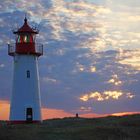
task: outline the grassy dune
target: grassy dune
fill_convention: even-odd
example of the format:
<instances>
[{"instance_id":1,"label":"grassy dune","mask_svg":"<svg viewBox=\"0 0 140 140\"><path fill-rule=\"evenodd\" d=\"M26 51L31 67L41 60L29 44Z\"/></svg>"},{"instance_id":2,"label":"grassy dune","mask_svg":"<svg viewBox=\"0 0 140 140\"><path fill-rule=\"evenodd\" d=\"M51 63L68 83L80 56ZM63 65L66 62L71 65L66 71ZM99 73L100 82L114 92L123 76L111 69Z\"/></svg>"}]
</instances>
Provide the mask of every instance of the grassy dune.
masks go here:
<instances>
[{"instance_id":1,"label":"grassy dune","mask_svg":"<svg viewBox=\"0 0 140 140\"><path fill-rule=\"evenodd\" d=\"M47 120L45 121L41 124L11 125L10 125L5 122L0 122L0 140L140 140L140 115L129 115L131 116L116 117L108 116L110 117L100 118L87 119L81 118L69 118L59 119Z\"/></svg>"}]
</instances>

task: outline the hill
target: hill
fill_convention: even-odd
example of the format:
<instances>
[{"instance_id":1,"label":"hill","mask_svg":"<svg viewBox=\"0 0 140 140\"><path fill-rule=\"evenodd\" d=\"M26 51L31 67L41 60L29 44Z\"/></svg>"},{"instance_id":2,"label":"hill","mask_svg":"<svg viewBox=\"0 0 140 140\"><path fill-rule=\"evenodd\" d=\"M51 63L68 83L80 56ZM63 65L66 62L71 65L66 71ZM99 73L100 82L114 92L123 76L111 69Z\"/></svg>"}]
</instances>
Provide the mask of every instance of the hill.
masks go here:
<instances>
[{"instance_id":1,"label":"hill","mask_svg":"<svg viewBox=\"0 0 140 140\"><path fill-rule=\"evenodd\" d=\"M84 118L70 118L58 119L46 120L41 124L34 124L10 125L5 122L0 122L0 140L140 140L140 115L131 115L127 116L117 117L110 116L102 118L94 118L90 119Z\"/></svg>"}]
</instances>

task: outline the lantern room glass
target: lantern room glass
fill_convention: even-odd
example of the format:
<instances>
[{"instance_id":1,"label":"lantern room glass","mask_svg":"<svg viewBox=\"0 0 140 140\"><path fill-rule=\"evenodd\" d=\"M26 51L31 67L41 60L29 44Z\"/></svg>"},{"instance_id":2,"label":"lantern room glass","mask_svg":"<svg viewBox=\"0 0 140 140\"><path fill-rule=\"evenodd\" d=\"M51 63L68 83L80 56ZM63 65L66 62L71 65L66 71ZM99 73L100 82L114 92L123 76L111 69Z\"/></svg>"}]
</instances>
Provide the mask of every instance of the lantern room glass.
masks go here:
<instances>
[{"instance_id":1,"label":"lantern room glass","mask_svg":"<svg viewBox=\"0 0 140 140\"><path fill-rule=\"evenodd\" d=\"M17 36L17 43L34 43L35 41L35 35L29 34L25 34L23 35L21 34Z\"/></svg>"}]
</instances>

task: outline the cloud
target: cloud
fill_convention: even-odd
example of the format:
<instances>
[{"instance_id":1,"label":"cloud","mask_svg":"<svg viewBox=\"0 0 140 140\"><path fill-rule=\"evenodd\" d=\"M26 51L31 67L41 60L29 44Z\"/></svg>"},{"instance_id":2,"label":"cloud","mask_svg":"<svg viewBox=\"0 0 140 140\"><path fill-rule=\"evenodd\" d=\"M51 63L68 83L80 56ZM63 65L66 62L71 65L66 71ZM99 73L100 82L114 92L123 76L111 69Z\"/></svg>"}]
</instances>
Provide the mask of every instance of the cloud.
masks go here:
<instances>
[{"instance_id":1,"label":"cloud","mask_svg":"<svg viewBox=\"0 0 140 140\"><path fill-rule=\"evenodd\" d=\"M89 113L85 114L81 114L80 117L87 118L94 118L105 117L109 115L110 114L98 114L94 113L96 114L92 113Z\"/></svg>"},{"instance_id":2,"label":"cloud","mask_svg":"<svg viewBox=\"0 0 140 140\"><path fill-rule=\"evenodd\" d=\"M106 82L109 83L113 84L117 86L122 84L122 81L119 80L118 75L112 75L111 79Z\"/></svg>"},{"instance_id":3,"label":"cloud","mask_svg":"<svg viewBox=\"0 0 140 140\"><path fill-rule=\"evenodd\" d=\"M2 68L6 66L4 64L0 64L0 68Z\"/></svg>"},{"instance_id":4,"label":"cloud","mask_svg":"<svg viewBox=\"0 0 140 140\"><path fill-rule=\"evenodd\" d=\"M71 117L75 117L75 114L70 113L60 109L47 108L43 108L41 109L42 113L42 118L43 120L57 118ZM82 112L84 109L84 113L81 114L80 112L79 117L90 118L103 117L111 115L116 116L128 115L135 114L139 114L140 112L121 112L110 114L100 114L92 113L88 113L91 109L90 107L86 108L85 107L81 107ZM0 115L1 113L0 118L0 120L9 120L10 105L9 101L5 100L0 100Z\"/></svg>"},{"instance_id":5,"label":"cloud","mask_svg":"<svg viewBox=\"0 0 140 140\"><path fill-rule=\"evenodd\" d=\"M61 41L68 40L67 35L70 31L71 32L76 35L76 39L70 41L78 41L77 47L81 47L90 49L94 54L94 51L100 51L106 49L116 49L121 47L125 48L129 48L133 45L136 49L140 45L139 42L140 37L139 34L139 23L140 15L139 17L140 8L133 8L130 6L136 2L117 2L113 0L107 1L105 5L97 5L89 1L83 1L85 0L74 2L76 1L71 1L67 2L63 0L56 1L32 0L28 2L24 0L16 2L7 0L3 2L1 9L2 8L1 12L9 14L9 16L19 13L23 13L28 10L28 14L30 21L33 21L39 24L42 28L41 33L43 35L42 41L46 42L45 38L49 39L53 39ZM0 25L8 26L3 18L0 21L5 23ZM17 14L16 17L12 16L13 20L17 20ZM50 30L45 34L43 32L48 29ZM117 9L114 8L113 5L117 6ZM25 15L18 15L20 17ZM21 25L21 20L20 23Z\"/></svg>"},{"instance_id":6,"label":"cloud","mask_svg":"<svg viewBox=\"0 0 140 140\"><path fill-rule=\"evenodd\" d=\"M129 8L133 7L131 8L135 7L135 8L140 6L139 0L134 0L136 1L130 0L125 1L117 0L118 1L112 0L107 0L107 3L115 6L120 6L131 7Z\"/></svg>"},{"instance_id":7,"label":"cloud","mask_svg":"<svg viewBox=\"0 0 140 140\"><path fill-rule=\"evenodd\" d=\"M60 82L55 79L47 77L43 77L43 79L41 79L45 82L50 83L57 83Z\"/></svg>"},{"instance_id":8,"label":"cloud","mask_svg":"<svg viewBox=\"0 0 140 140\"><path fill-rule=\"evenodd\" d=\"M119 63L122 64L127 65L135 69L136 70L140 71L140 51L138 48L137 50L131 51L127 50L129 51L122 51L120 54L120 59Z\"/></svg>"},{"instance_id":9,"label":"cloud","mask_svg":"<svg viewBox=\"0 0 140 140\"><path fill-rule=\"evenodd\" d=\"M129 115L140 114L140 112L117 112L119 113L107 114L95 114L93 113L81 114L80 117L89 118L97 118L101 117L114 116L120 116Z\"/></svg>"},{"instance_id":10,"label":"cloud","mask_svg":"<svg viewBox=\"0 0 140 140\"><path fill-rule=\"evenodd\" d=\"M43 120L47 119L58 118L71 117L75 116L73 114L63 111L65 110L58 109L44 108L41 109L42 114L42 118ZM9 101L5 100L0 100L0 107L1 105L0 110L0 120L9 120L10 106L10 105Z\"/></svg>"},{"instance_id":11,"label":"cloud","mask_svg":"<svg viewBox=\"0 0 140 140\"><path fill-rule=\"evenodd\" d=\"M10 105L8 101L6 100L0 100L0 107L1 105L0 110L0 120L9 120L9 115Z\"/></svg>"},{"instance_id":12,"label":"cloud","mask_svg":"<svg viewBox=\"0 0 140 140\"><path fill-rule=\"evenodd\" d=\"M42 116L43 120L55 118L59 118L70 117L74 117L74 115L70 113L63 111L65 110L57 109L43 108L42 109Z\"/></svg>"},{"instance_id":13,"label":"cloud","mask_svg":"<svg viewBox=\"0 0 140 140\"><path fill-rule=\"evenodd\" d=\"M127 110L128 111L139 110L139 94L140 88L139 84L140 78L139 63L139 42L140 38L139 29L139 18L140 8L133 3L131 8L130 1L120 2L113 0L110 4L108 1L100 0L101 4L95 5L96 1L92 2L87 0L71 1L57 0L47 1L45 0L15 1L6 0L1 3L0 26L1 31L0 38L0 53L1 57L0 62L0 98L6 100L10 99L12 88L12 76L13 70L12 59L7 54L7 42L14 42L15 38L12 34L11 30L16 27L22 26L25 13L27 10L27 15L30 25L35 25L40 28L40 33L36 41L44 44L44 55L39 59L40 79L42 103L43 107L54 108L66 112L73 113L74 110L80 110L81 107L85 107L80 112L88 110L88 107L92 109L87 113L91 113L93 109L97 113L104 111L106 113L114 112L114 110L123 112ZM83 96L83 93L87 93L89 99L90 93L98 92L92 95L93 97L88 100L88 102L83 102L78 99ZM117 92L118 95L118 99L114 99L115 93L112 92ZM100 102L96 100L105 100ZM109 100L104 99L109 97ZM101 1L104 2L102 6ZM118 94L118 93L122 93L122 95ZM103 93L109 91L105 94Z\"/></svg>"},{"instance_id":14,"label":"cloud","mask_svg":"<svg viewBox=\"0 0 140 140\"><path fill-rule=\"evenodd\" d=\"M94 108L99 108L97 112L103 110L99 107L103 104L93 104L91 102L95 103L96 102L107 102L109 105L112 102L118 102L119 105L121 101L122 102L127 102L126 105L127 105L131 102L135 102L137 97L139 98L138 92L139 90L137 85L137 90L133 87L136 83L138 85L139 81L138 76L135 75L137 71L129 66L122 64L119 62L121 58L120 53L122 52L116 51L112 51L98 52L91 56L85 56L86 51L81 52L80 50L70 50L61 55L61 54L57 53L57 47L53 47L54 50L48 53L47 58L44 59L42 64L40 68L41 78L47 77L53 79L57 80L57 82L52 82L52 80L47 79L47 81L41 80L41 84L42 88L41 92L42 98L42 103L44 107L55 108L64 110L73 113L73 111L80 107L85 105L85 102L81 102L78 98L83 96L83 93L87 93L89 98L89 93L93 92L93 93L97 91L99 94L94 97L90 98L87 103L91 103L90 105L86 105L85 107L91 107L94 111ZM90 69L92 66L96 67L96 72L91 72ZM119 95L118 99L114 99L115 93ZM114 79L114 83L107 82L111 79ZM136 105L131 108L136 109ZM108 93L104 94L105 91L108 91ZM78 68L83 68L82 71ZM80 59L79 56L79 51L80 53ZM118 82L121 81L121 85L120 82ZM122 95L119 94L122 93ZM134 50L129 50L132 51Z\"/></svg>"},{"instance_id":15,"label":"cloud","mask_svg":"<svg viewBox=\"0 0 140 140\"><path fill-rule=\"evenodd\" d=\"M97 92L91 92L84 95L80 97L80 100L86 102L91 99L93 99L99 101L105 101L106 99L106 101L111 99L112 100L119 100L120 98L120 97L124 96L128 98L132 98L135 96L133 94L129 93L125 93L125 96L124 93L121 91L105 91L102 93L95 91Z\"/></svg>"},{"instance_id":16,"label":"cloud","mask_svg":"<svg viewBox=\"0 0 140 140\"><path fill-rule=\"evenodd\" d=\"M127 115L140 114L140 112L120 112L111 114L113 116L122 116Z\"/></svg>"}]
</instances>

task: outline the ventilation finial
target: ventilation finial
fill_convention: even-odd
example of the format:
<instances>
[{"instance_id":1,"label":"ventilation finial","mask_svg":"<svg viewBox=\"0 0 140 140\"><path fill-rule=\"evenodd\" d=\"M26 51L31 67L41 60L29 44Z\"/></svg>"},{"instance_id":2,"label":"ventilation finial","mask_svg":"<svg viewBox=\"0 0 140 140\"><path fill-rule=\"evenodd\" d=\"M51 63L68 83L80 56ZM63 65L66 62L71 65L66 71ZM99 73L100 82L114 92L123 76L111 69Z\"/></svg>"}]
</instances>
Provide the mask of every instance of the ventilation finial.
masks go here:
<instances>
[{"instance_id":1,"label":"ventilation finial","mask_svg":"<svg viewBox=\"0 0 140 140\"><path fill-rule=\"evenodd\" d=\"M25 13L25 15L24 22L27 23L27 13Z\"/></svg>"}]
</instances>

